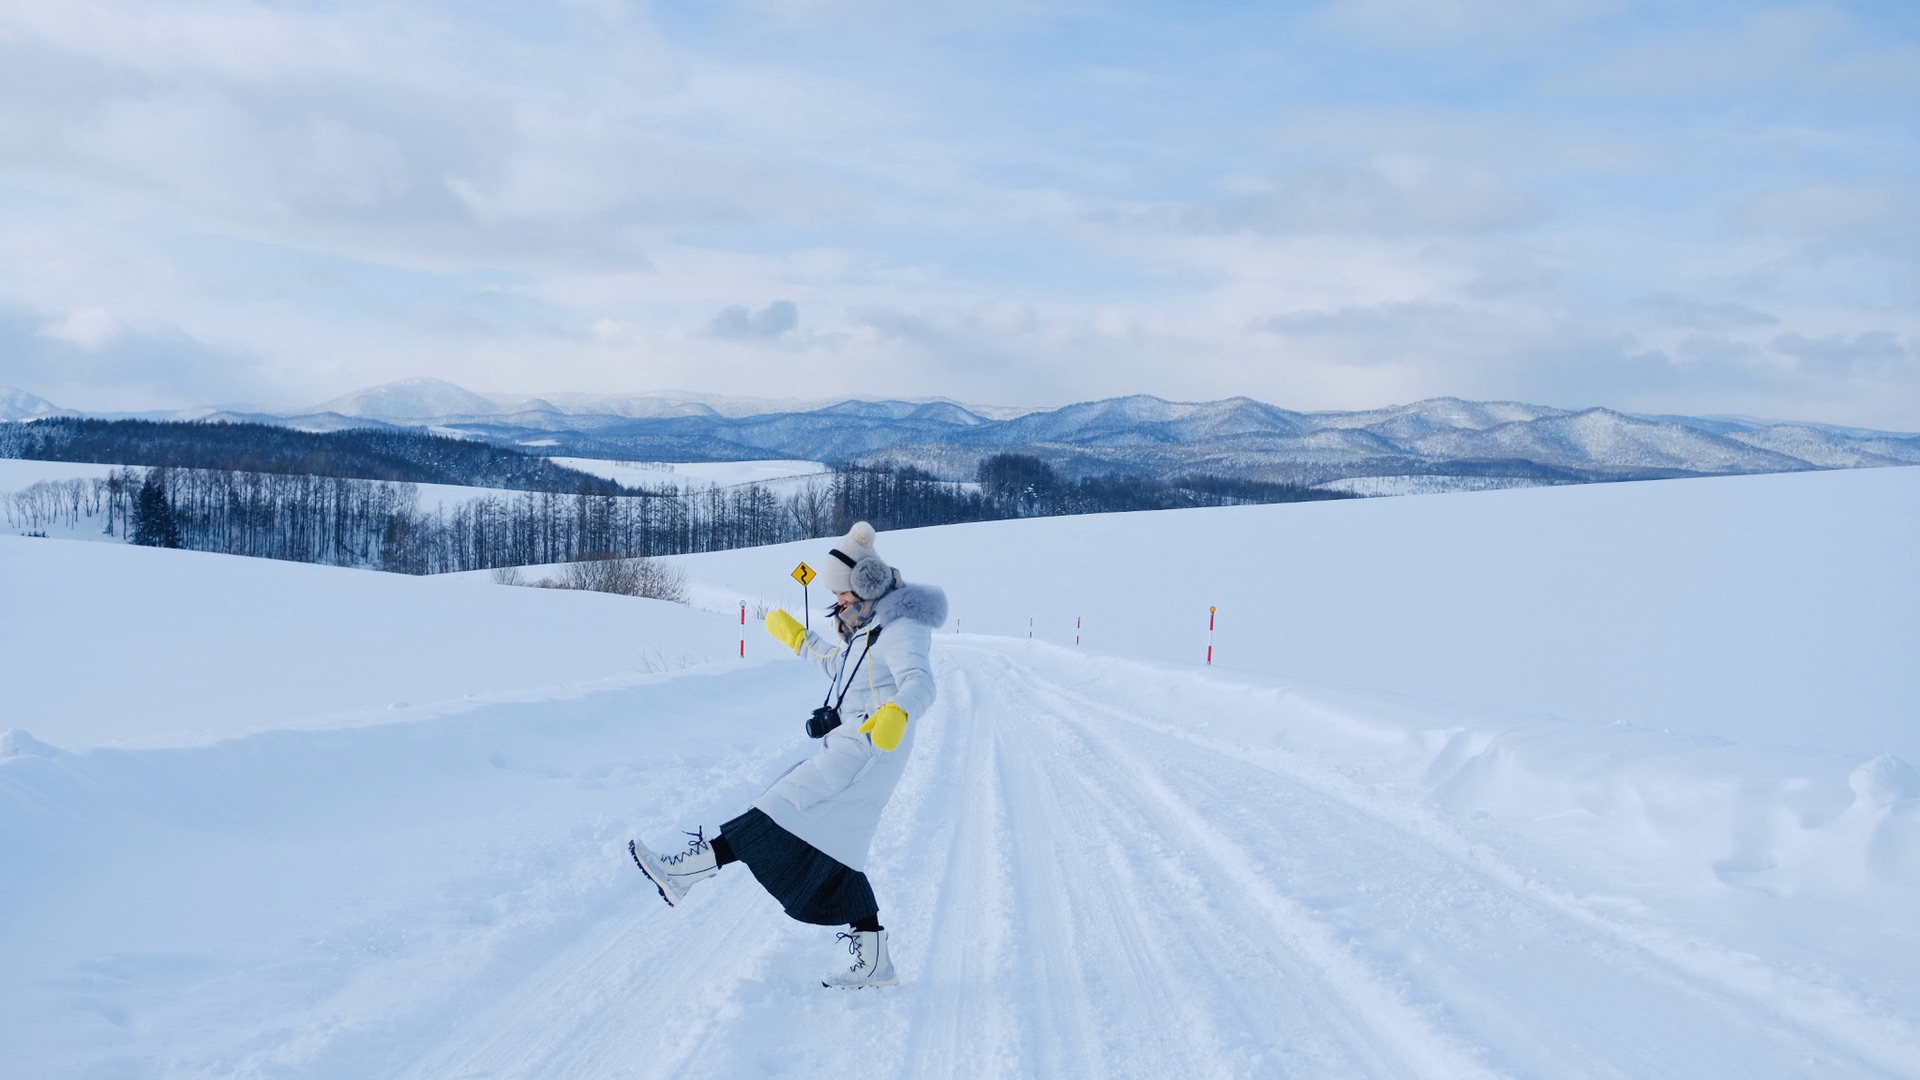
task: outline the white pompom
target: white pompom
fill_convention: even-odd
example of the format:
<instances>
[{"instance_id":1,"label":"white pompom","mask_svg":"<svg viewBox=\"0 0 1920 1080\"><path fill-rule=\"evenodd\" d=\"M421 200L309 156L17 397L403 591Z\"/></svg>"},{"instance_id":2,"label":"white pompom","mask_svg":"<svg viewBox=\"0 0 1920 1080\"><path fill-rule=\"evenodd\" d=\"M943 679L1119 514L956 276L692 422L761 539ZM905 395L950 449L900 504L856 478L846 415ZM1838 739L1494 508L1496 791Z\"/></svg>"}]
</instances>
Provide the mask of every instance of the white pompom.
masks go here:
<instances>
[{"instance_id":1,"label":"white pompom","mask_svg":"<svg viewBox=\"0 0 1920 1080\"><path fill-rule=\"evenodd\" d=\"M848 540L855 544L870 547L874 544L876 535L875 531L869 523L862 521L854 524L847 535Z\"/></svg>"}]
</instances>

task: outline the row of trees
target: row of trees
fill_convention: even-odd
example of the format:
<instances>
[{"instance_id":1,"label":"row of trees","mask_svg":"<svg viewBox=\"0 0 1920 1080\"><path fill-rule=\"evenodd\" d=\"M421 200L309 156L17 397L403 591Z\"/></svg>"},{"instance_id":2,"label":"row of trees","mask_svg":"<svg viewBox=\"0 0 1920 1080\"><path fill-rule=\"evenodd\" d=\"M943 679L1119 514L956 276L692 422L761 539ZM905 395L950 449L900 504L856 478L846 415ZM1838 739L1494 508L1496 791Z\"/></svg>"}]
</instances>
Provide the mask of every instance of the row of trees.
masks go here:
<instances>
[{"instance_id":1,"label":"row of trees","mask_svg":"<svg viewBox=\"0 0 1920 1080\"><path fill-rule=\"evenodd\" d=\"M111 420L81 417L57 417L26 423L0 423L0 458L79 462L107 462L190 469L334 477L573 493L622 494L628 490L615 482L557 464L549 458L475 440L445 437L421 431L366 428L312 433L275 425L242 422Z\"/></svg>"},{"instance_id":2,"label":"row of trees","mask_svg":"<svg viewBox=\"0 0 1920 1080\"><path fill-rule=\"evenodd\" d=\"M488 495L424 509L415 484L344 477L179 468L119 469L105 478L42 483L9 497L4 506L10 528L73 527L98 519L102 531L134 543L420 574L711 551L838 535L859 519L883 530L1003 518L1329 497L1279 485L1190 480L1171 483L1129 478L1065 481L1036 459L1001 454L982 463L976 484L945 482L913 468L845 468L781 494L764 485L617 495L534 492Z\"/></svg>"},{"instance_id":3,"label":"row of trees","mask_svg":"<svg viewBox=\"0 0 1920 1080\"><path fill-rule=\"evenodd\" d=\"M781 496L765 485L612 495L529 492L487 495L426 508L415 484L339 477L192 469L127 467L100 478L41 482L0 501L8 528L35 531L91 527L133 543L419 574L723 550L837 534L859 519L874 519L883 529L935 522L933 491L956 492L964 486L886 470L845 470ZM977 510L978 498L956 503Z\"/></svg>"},{"instance_id":4,"label":"row of trees","mask_svg":"<svg viewBox=\"0 0 1920 1080\"><path fill-rule=\"evenodd\" d=\"M1351 497L1344 493L1319 490L1293 484L1219 477L1191 476L1166 480L1114 474L1074 479L1062 478L1048 463L1028 455L1005 453L984 458L976 469L984 519L995 519L1338 499Z\"/></svg>"},{"instance_id":5,"label":"row of trees","mask_svg":"<svg viewBox=\"0 0 1920 1080\"><path fill-rule=\"evenodd\" d=\"M6 496L0 503L7 527L40 530L47 528L78 529L83 521L102 515L105 507L106 483L96 479L68 479L55 481L42 481Z\"/></svg>"}]
</instances>

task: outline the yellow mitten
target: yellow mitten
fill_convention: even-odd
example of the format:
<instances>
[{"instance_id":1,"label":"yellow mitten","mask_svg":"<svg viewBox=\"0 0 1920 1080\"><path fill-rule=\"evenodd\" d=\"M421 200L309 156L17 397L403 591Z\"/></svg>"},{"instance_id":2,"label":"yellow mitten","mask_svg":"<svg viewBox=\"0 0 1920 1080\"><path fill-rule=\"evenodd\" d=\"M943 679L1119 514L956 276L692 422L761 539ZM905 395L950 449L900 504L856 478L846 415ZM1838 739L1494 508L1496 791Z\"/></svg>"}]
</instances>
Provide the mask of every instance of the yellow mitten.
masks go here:
<instances>
[{"instance_id":1,"label":"yellow mitten","mask_svg":"<svg viewBox=\"0 0 1920 1080\"><path fill-rule=\"evenodd\" d=\"M858 732L870 734L873 745L884 751L892 751L898 747L904 735L909 717L905 711L890 700L864 722Z\"/></svg>"},{"instance_id":2,"label":"yellow mitten","mask_svg":"<svg viewBox=\"0 0 1920 1080\"><path fill-rule=\"evenodd\" d=\"M805 642L806 632L802 624L784 610L776 608L769 612L765 620L766 629L777 640L797 654Z\"/></svg>"}]
</instances>

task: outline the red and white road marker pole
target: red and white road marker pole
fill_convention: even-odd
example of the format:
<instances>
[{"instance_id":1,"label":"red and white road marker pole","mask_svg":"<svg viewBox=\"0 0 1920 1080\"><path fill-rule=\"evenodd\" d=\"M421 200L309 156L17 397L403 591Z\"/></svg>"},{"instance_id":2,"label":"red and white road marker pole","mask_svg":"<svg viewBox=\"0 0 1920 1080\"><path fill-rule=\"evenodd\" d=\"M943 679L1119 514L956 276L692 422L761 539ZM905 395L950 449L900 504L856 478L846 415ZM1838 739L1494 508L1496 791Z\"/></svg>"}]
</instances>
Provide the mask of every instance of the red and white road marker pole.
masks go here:
<instances>
[{"instance_id":1,"label":"red and white road marker pole","mask_svg":"<svg viewBox=\"0 0 1920 1080\"><path fill-rule=\"evenodd\" d=\"M739 655L743 660L745 656L745 644L746 606L746 602L743 600L740 607L740 617L741 635L739 645Z\"/></svg>"},{"instance_id":2,"label":"red and white road marker pole","mask_svg":"<svg viewBox=\"0 0 1920 1080\"><path fill-rule=\"evenodd\" d=\"M1210 666L1212 662L1214 648L1213 641L1217 606L1209 606L1209 624L1206 663Z\"/></svg>"},{"instance_id":3,"label":"red and white road marker pole","mask_svg":"<svg viewBox=\"0 0 1920 1080\"><path fill-rule=\"evenodd\" d=\"M1077 648L1081 643L1082 616L1076 616L1076 634L1075 643Z\"/></svg>"}]
</instances>

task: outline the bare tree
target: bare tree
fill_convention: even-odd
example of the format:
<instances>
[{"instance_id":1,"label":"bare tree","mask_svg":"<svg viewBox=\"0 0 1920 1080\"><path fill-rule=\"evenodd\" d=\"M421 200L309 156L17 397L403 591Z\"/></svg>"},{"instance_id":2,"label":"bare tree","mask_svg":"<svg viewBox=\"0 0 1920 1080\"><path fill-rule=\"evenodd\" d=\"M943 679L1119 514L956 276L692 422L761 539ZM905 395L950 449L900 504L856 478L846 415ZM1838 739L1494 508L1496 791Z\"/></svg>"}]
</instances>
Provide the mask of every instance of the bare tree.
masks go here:
<instances>
[{"instance_id":1,"label":"bare tree","mask_svg":"<svg viewBox=\"0 0 1920 1080\"><path fill-rule=\"evenodd\" d=\"M834 516L834 499L831 482L811 481L789 495L784 508L788 525L792 531L791 539L814 539L831 535Z\"/></svg>"},{"instance_id":2,"label":"bare tree","mask_svg":"<svg viewBox=\"0 0 1920 1080\"><path fill-rule=\"evenodd\" d=\"M685 603L687 598L685 573L677 568L663 565L650 557L598 559L567 564L562 581L565 587L576 589L611 593Z\"/></svg>"}]
</instances>

